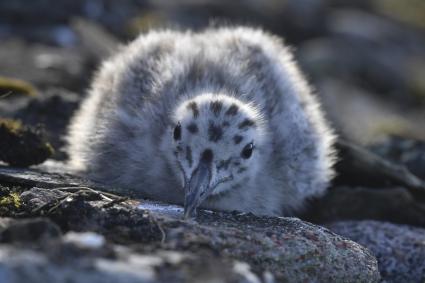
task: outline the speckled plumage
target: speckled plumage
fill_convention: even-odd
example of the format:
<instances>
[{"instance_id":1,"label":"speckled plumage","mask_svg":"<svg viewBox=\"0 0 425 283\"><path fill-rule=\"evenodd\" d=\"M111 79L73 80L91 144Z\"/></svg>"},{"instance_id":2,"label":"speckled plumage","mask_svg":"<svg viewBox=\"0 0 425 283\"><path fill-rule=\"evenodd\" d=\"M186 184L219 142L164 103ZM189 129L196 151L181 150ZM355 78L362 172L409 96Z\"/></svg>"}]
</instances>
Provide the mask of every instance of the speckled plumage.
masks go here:
<instances>
[{"instance_id":1,"label":"speckled plumage","mask_svg":"<svg viewBox=\"0 0 425 283\"><path fill-rule=\"evenodd\" d=\"M201 159L210 159L209 178L211 187L216 186L209 197L202 203L201 207L223 210L234 210L273 215L291 214L302 207L306 198L322 195L333 175L334 152L333 147L334 136L328 127L315 97L293 60L289 51L279 39L260 30L242 27L208 29L199 33L166 30L149 32L140 36L114 56L103 63L94 81L89 94L72 121L68 137L69 145L70 165L92 179L111 185L129 188L139 192L141 196L173 203L183 203L184 193L183 186L188 180ZM255 148L247 159L242 152L251 142Z\"/></svg>"}]
</instances>

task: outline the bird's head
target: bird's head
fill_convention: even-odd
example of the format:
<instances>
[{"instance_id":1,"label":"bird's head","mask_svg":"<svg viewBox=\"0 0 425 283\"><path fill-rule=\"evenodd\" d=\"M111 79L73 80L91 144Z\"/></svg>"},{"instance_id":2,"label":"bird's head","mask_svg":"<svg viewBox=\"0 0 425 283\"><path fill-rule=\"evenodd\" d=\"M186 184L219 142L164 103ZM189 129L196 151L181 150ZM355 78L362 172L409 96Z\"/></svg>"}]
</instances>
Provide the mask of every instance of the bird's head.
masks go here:
<instances>
[{"instance_id":1,"label":"bird's head","mask_svg":"<svg viewBox=\"0 0 425 283\"><path fill-rule=\"evenodd\" d=\"M215 196L244 185L248 181L255 178L261 166L261 154L265 141L265 130L264 123L255 107L234 98L222 95L213 95L205 94L183 102L175 108L169 135L170 153L177 172L181 179L185 194L184 198L185 218L190 217L196 213L196 208L209 197Z\"/></svg>"}]
</instances>

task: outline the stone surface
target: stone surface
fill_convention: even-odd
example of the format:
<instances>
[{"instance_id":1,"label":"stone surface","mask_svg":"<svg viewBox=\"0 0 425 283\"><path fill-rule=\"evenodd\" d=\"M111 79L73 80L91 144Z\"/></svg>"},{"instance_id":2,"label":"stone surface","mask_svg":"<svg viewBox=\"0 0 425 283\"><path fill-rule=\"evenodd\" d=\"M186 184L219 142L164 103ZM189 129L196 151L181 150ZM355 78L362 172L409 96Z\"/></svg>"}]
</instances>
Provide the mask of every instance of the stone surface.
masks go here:
<instances>
[{"instance_id":1,"label":"stone surface","mask_svg":"<svg viewBox=\"0 0 425 283\"><path fill-rule=\"evenodd\" d=\"M96 191L78 183L78 179L69 185L65 182L69 177L58 178L58 175L42 174L34 170L26 172L22 169L17 178L18 169L14 170L15 177L7 179L9 183L22 184L25 176L31 176L31 181L25 184L31 189L23 191L20 196L22 204L14 213L24 217L46 216L64 232L73 231L81 232L90 231L103 235L109 244L117 243L124 244L130 249L130 253L140 253L144 256L156 257L158 252L164 250L171 251L184 258L194 258L195 262L203 258L200 264L208 270L209 266L221 266L236 262L245 262L247 265L237 265L243 269L248 265L259 279L268 271L279 282L291 281L350 282L377 282L379 278L376 261L369 251L357 244L333 233L326 229L295 218L273 217L259 217L248 214L201 211L195 220L182 220L182 208L153 202L129 200L114 196L106 192ZM197 265L188 264L185 268L178 268L173 276L178 279L181 272L184 279L187 274L197 274ZM119 273L123 273L122 268L129 262L114 259L107 263ZM46 265L36 268L50 270L51 257L42 250L36 256L50 260L40 259ZM17 255L15 264L25 256L24 252L13 250ZM12 252L9 248L3 251L9 256ZM141 264L129 269L143 269ZM10 267L6 263L3 267L10 271ZM203 276L209 276L210 272L205 272ZM64 265L66 271L71 265ZM151 282L164 282L156 279ZM11 172L10 168L1 170ZM41 179L37 182L38 175Z\"/></svg>"},{"instance_id":2,"label":"stone surface","mask_svg":"<svg viewBox=\"0 0 425 283\"><path fill-rule=\"evenodd\" d=\"M270 283L275 281L270 273L259 276L252 272L249 265L240 261L222 260L211 253L197 254L190 252L176 252L164 250L160 250L150 253L138 253L122 246L109 244L91 245L87 233L68 233L62 238L54 239L47 242L33 242L30 246L2 245L0 249L0 281L13 283L28 282L73 282L86 283L120 282L157 283L180 282L199 282ZM103 238L98 234L90 233L91 238Z\"/></svg>"},{"instance_id":3,"label":"stone surface","mask_svg":"<svg viewBox=\"0 0 425 283\"><path fill-rule=\"evenodd\" d=\"M302 218L312 222L321 224L343 220L360 220L367 219L420 226L425 228L425 204L419 200L407 190L401 187L387 187L379 188L357 187L341 187L331 188L323 198L314 200L309 203L309 207L306 211Z\"/></svg>"},{"instance_id":4,"label":"stone surface","mask_svg":"<svg viewBox=\"0 0 425 283\"><path fill-rule=\"evenodd\" d=\"M23 124L36 127L42 125L46 138L52 145L55 150L52 159L62 160L66 159L65 144L64 136L70 119L77 108L81 98L78 94L62 88L54 88L52 87L35 96L12 94L0 100L0 109L1 117L5 117L21 121Z\"/></svg>"},{"instance_id":5,"label":"stone surface","mask_svg":"<svg viewBox=\"0 0 425 283\"><path fill-rule=\"evenodd\" d=\"M12 166L27 167L31 165L40 164L53 155L54 150L50 144L46 140L44 131L40 128L23 125L18 121L9 119L4 119L0 118L0 160L7 163Z\"/></svg>"},{"instance_id":6,"label":"stone surface","mask_svg":"<svg viewBox=\"0 0 425 283\"><path fill-rule=\"evenodd\" d=\"M385 282L425 282L425 229L404 225L397 225L385 222L369 221L344 221L333 223L327 226L334 232L349 238L367 247L377 258L382 278Z\"/></svg>"},{"instance_id":7,"label":"stone surface","mask_svg":"<svg viewBox=\"0 0 425 283\"><path fill-rule=\"evenodd\" d=\"M415 140L406 139L401 137L393 136L385 142L377 144L371 146L371 149L378 154L396 162L403 164L414 174L421 178L425 181L425 141Z\"/></svg>"},{"instance_id":8,"label":"stone surface","mask_svg":"<svg viewBox=\"0 0 425 283\"><path fill-rule=\"evenodd\" d=\"M0 218L0 243L12 243L20 242L35 243L41 241L48 241L55 238L59 237L61 234L59 227L48 219L40 218L33 218L20 220L16 220L11 218Z\"/></svg>"},{"instance_id":9,"label":"stone surface","mask_svg":"<svg viewBox=\"0 0 425 283\"><path fill-rule=\"evenodd\" d=\"M74 48L62 48L46 45L28 43L18 39L12 39L4 41L0 47L0 76L22 79L31 83L40 88L53 87L51 86L64 87L68 89L79 91L86 86L90 77L88 71L90 64L89 60L82 50Z\"/></svg>"}]
</instances>

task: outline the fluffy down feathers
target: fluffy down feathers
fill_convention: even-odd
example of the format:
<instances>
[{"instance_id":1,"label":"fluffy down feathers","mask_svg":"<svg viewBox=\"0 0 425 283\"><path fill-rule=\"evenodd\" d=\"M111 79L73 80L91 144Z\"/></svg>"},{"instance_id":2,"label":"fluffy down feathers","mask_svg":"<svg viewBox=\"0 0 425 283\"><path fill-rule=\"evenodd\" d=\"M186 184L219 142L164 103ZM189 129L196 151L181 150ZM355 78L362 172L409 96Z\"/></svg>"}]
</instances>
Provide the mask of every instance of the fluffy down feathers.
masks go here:
<instances>
[{"instance_id":1,"label":"fluffy down feathers","mask_svg":"<svg viewBox=\"0 0 425 283\"><path fill-rule=\"evenodd\" d=\"M143 34L101 65L87 97L71 123L68 136L70 160L70 166L93 180L115 186L130 188L144 197L175 203L183 203L182 176L174 155L173 130L181 115L181 106L192 100L210 99L212 103L220 95L237 101L237 105L248 109L247 115L261 125L262 138L254 150L255 162L249 163L243 177L234 176L232 183L217 186L217 193L213 194L203 203L203 207L224 210L235 210L272 215L288 215L302 208L305 200L313 196L320 196L325 190L333 175L334 152L333 148L334 136L327 124L316 98L293 60L291 53L281 40L260 30L242 27L209 29L200 33L180 32L170 30L156 31ZM215 119L213 111L202 113L202 120ZM231 152L230 141L223 139L226 143ZM202 146L201 139L197 139L197 146ZM228 136L238 140L236 133ZM228 112L231 105L224 101ZM230 118L229 123L237 123Z\"/></svg>"}]
</instances>

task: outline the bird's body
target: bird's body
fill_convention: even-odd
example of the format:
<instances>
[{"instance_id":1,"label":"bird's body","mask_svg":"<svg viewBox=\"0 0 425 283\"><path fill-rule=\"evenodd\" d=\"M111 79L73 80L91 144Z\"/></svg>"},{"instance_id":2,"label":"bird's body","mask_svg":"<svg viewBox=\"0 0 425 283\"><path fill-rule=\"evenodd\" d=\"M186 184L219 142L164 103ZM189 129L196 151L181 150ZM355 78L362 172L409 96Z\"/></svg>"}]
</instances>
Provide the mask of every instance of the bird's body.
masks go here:
<instances>
[{"instance_id":1,"label":"bird's body","mask_svg":"<svg viewBox=\"0 0 425 283\"><path fill-rule=\"evenodd\" d=\"M211 29L199 33L168 31L154 31L140 37L125 47L115 56L104 62L94 81L89 95L72 121L68 138L71 166L95 181L140 192L140 196L162 201L203 207L221 210L236 210L271 215L287 215L301 208L307 198L321 195L325 190L333 174L333 135L326 123L315 98L293 60L291 54L279 39L256 29L238 27Z\"/></svg>"}]
</instances>

